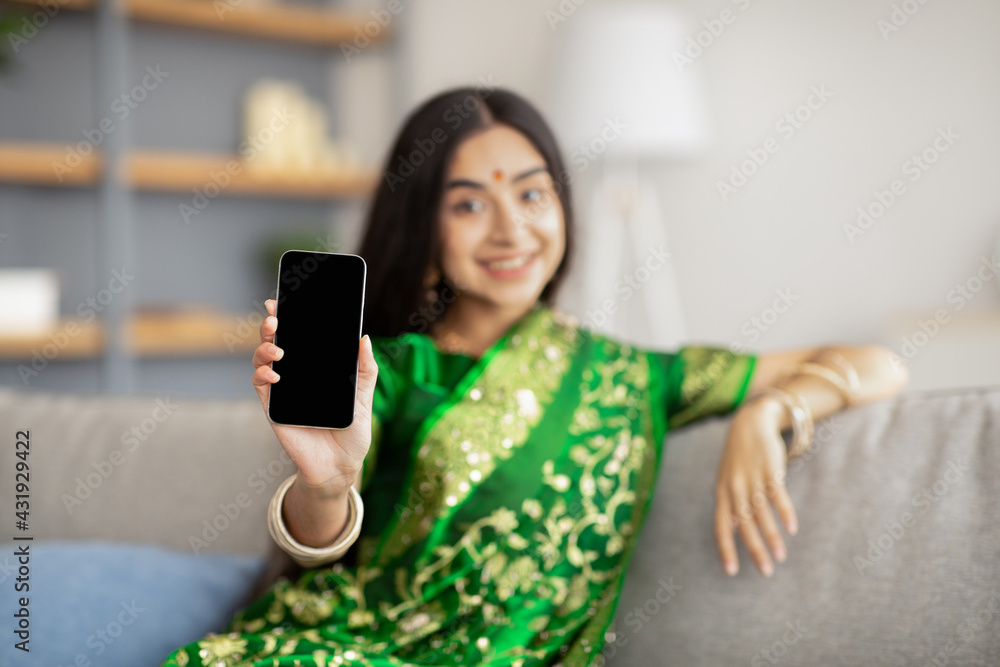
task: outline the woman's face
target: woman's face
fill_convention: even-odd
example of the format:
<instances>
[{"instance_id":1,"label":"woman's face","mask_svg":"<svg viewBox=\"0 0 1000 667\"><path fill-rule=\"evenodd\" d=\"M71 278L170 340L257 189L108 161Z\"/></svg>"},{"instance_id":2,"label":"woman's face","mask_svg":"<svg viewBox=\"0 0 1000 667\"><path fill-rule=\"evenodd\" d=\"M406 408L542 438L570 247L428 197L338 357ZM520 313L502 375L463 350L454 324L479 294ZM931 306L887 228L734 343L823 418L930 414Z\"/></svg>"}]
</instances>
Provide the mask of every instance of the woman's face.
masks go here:
<instances>
[{"instance_id":1,"label":"woman's face","mask_svg":"<svg viewBox=\"0 0 1000 667\"><path fill-rule=\"evenodd\" d=\"M527 307L535 303L560 264L565 248L563 210L543 157L523 134L506 125L496 125L471 136L458 146L446 171L439 213L443 274L459 291L458 300L473 298L501 307Z\"/></svg>"}]
</instances>

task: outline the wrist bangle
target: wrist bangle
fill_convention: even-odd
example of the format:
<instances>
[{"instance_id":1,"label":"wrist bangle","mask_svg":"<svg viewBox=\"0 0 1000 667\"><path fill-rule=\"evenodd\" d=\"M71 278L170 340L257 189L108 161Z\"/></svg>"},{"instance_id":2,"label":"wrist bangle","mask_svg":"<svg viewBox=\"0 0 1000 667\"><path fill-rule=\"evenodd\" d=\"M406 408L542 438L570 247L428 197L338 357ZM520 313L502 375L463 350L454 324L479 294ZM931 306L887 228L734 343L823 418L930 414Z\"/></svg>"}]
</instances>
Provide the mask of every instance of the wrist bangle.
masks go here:
<instances>
[{"instance_id":1,"label":"wrist bangle","mask_svg":"<svg viewBox=\"0 0 1000 667\"><path fill-rule=\"evenodd\" d=\"M852 405L856 402L856 393L845 379L828 367L815 362L803 362L793 371L792 375L811 375L822 378L834 386L839 392L844 401L844 407L848 407Z\"/></svg>"},{"instance_id":2,"label":"wrist bangle","mask_svg":"<svg viewBox=\"0 0 1000 667\"><path fill-rule=\"evenodd\" d=\"M787 452L786 461L801 455L810 448L813 434L813 421L810 409L803 399L796 393L772 386L764 390L763 396L774 396L787 408L792 418L793 432L793 441Z\"/></svg>"},{"instance_id":3,"label":"wrist bangle","mask_svg":"<svg viewBox=\"0 0 1000 667\"><path fill-rule=\"evenodd\" d=\"M283 500L288 490L297 477L297 473L288 478L279 486L271 500L268 513L268 526L270 534L278 546L287 553L300 565L307 568L323 565L339 558L352 546L359 536L364 510L363 503L359 494L352 484L348 491L348 512L347 525L339 537L328 547L317 548L303 545L291 536L283 519L282 512Z\"/></svg>"},{"instance_id":4,"label":"wrist bangle","mask_svg":"<svg viewBox=\"0 0 1000 667\"><path fill-rule=\"evenodd\" d=\"M845 381L848 387L851 398L851 403L855 402L860 391L860 379L854 366L841 355L825 347L811 360L818 363L827 360L831 362L843 373Z\"/></svg>"}]
</instances>

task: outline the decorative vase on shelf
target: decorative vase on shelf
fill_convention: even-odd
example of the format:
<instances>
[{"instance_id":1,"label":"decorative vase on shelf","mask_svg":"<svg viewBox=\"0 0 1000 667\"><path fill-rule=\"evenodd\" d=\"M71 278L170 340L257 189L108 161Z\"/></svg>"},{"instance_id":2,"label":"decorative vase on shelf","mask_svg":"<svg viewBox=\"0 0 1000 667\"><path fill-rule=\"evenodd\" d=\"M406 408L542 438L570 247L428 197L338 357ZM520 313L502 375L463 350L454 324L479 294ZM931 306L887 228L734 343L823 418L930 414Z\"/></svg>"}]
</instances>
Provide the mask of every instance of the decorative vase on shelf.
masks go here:
<instances>
[{"instance_id":1,"label":"decorative vase on shelf","mask_svg":"<svg viewBox=\"0 0 1000 667\"><path fill-rule=\"evenodd\" d=\"M322 104L308 97L298 82L269 78L257 80L248 88L244 100L244 163L254 173L287 178L300 178L305 175L312 176L334 173L357 165L353 152L339 145L328 137L328 118Z\"/></svg>"}]
</instances>

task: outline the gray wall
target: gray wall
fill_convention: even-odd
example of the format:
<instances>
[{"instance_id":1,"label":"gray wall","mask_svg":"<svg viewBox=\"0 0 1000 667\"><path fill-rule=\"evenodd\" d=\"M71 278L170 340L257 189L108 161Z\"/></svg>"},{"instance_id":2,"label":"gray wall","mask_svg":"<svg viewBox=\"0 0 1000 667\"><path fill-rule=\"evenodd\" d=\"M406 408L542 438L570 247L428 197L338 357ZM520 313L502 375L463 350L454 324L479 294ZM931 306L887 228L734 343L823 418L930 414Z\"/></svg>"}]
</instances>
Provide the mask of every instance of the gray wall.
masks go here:
<instances>
[{"instance_id":1,"label":"gray wall","mask_svg":"<svg viewBox=\"0 0 1000 667\"><path fill-rule=\"evenodd\" d=\"M674 0L693 19L692 36L727 8L738 16L690 67L705 78L714 143L697 161L652 169L671 241L688 338L768 350L838 341L849 344L882 341L887 318L900 309L954 309L945 299L955 284L973 277L983 255L995 251L1000 224L1000 128L995 111L1000 107L1000 4L993 0L925 2L900 30L884 39L876 22L892 14L894 0L843 0L839 2ZM445 86L472 81L487 74L548 108L554 38L592 7L616 1L510 0L492 3L440 0L411 5L412 103ZM804 101L812 85L826 84L836 95L739 191L723 203L715 185L768 136L779 136L773 124ZM906 178L907 194L864 236L851 245L841 227L895 178ZM938 127L951 125L962 138L916 183L901 174L902 163L931 144ZM761 336L752 340L740 331L774 302L776 290L790 288L800 300ZM965 309L1000 309L1000 277L990 282ZM568 19L551 26L547 14L563 7ZM899 338L884 340L898 349ZM549 116L557 131L560 118Z\"/></svg>"}]
</instances>

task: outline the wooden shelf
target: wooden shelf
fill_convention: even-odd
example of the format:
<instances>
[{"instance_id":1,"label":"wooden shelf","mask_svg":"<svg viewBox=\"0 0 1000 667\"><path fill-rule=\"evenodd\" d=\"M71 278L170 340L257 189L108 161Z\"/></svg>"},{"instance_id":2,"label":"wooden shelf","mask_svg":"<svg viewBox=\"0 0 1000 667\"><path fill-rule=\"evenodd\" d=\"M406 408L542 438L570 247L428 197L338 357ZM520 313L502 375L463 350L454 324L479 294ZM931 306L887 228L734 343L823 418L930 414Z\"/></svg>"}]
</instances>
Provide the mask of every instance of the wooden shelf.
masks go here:
<instances>
[{"instance_id":1,"label":"wooden shelf","mask_svg":"<svg viewBox=\"0 0 1000 667\"><path fill-rule=\"evenodd\" d=\"M99 181L102 167L100 154L96 149L87 156L79 156L80 162L72 167L67 160L67 148L71 144L53 143L0 143L0 181L25 184L64 186L93 186ZM59 164L65 165L66 170L59 168Z\"/></svg>"},{"instance_id":2,"label":"wooden shelf","mask_svg":"<svg viewBox=\"0 0 1000 667\"><path fill-rule=\"evenodd\" d=\"M204 191L207 186L219 186L220 194L325 199L368 196L372 191L376 180L375 173L353 169L344 169L328 173L292 173L272 172L262 173L240 160L239 156L201 153L135 150L128 156L126 171L128 180L137 190L190 193L194 190Z\"/></svg>"},{"instance_id":3,"label":"wooden shelf","mask_svg":"<svg viewBox=\"0 0 1000 667\"><path fill-rule=\"evenodd\" d=\"M171 151L133 150L125 158L125 182L137 190L147 191L191 193L195 189L204 192L206 187L225 183L216 196L250 196L300 198L326 200L368 196L374 188L376 177L373 171L346 168L328 173L289 174L280 172L260 173L234 155ZM41 143L0 143L0 182L57 186L92 186L100 181L102 165L99 151L95 150L74 168L62 173L53 165L58 162L66 163L67 144Z\"/></svg>"},{"instance_id":4,"label":"wooden shelf","mask_svg":"<svg viewBox=\"0 0 1000 667\"><path fill-rule=\"evenodd\" d=\"M345 15L318 8L281 3L243 4L235 0L230 3L201 0L126 0L128 12L131 18L181 26L221 31L324 46L335 46L355 39L355 27L363 27L370 17ZM385 38L387 30L382 28L372 42Z\"/></svg>"},{"instance_id":5,"label":"wooden shelf","mask_svg":"<svg viewBox=\"0 0 1000 667\"><path fill-rule=\"evenodd\" d=\"M222 313L208 308L192 307L166 311L140 310L130 322L128 328L132 353L138 357L224 356L250 353L259 343L257 327L250 324L248 337L240 337L249 324L256 321L260 313ZM50 332L32 335L0 334L0 360L30 360L36 352L54 360L91 359L98 357L104 352L107 344L105 325L100 321L87 322L79 318L67 317L60 319L58 326ZM54 356L43 352L43 347L55 345L59 352Z\"/></svg>"},{"instance_id":6,"label":"wooden shelf","mask_svg":"<svg viewBox=\"0 0 1000 667\"><path fill-rule=\"evenodd\" d=\"M99 321L88 322L80 318L72 317L63 317L52 331L41 334L24 334L0 333L0 360L32 360L37 352L44 359L67 360L95 358L105 347L105 330L103 324Z\"/></svg>"},{"instance_id":7,"label":"wooden shelf","mask_svg":"<svg viewBox=\"0 0 1000 667\"><path fill-rule=\"evenodd\" d=\"M247 35L255 37L287 41L320 46L333 46L353 41L358 34L355 29L360 27L362 35L373 43L384 40L388 37L389 27L382 27L374 37L363 32L365 25L374 19L361 14L353 15L315 7L282 2L278 0L258 4L243 3L238 0L142 0L123 0L126 13L131 19L184 27ZM95 9L96 0L56 0L62 7L80 10ZM41 0L9 0L22 5L41 6L50 4Z\"/></svg>"},{"instance_id":8,"label":"wooden shelf","mask_svg":"<svg viewBox=\"0 0 1000 667\"><path fill-rule=\"evenodd\" d=\"M259 345L258 327L246 322L255 322L260 313L222 313L209 308L192 307L178 310L159 311L139 310L130 324L129 330L135 355L142 357L164 357L216 355L221 356L252 351ZM240 337L240 333L248 333L247 337Z\"/></svg>"}]
</instances>

